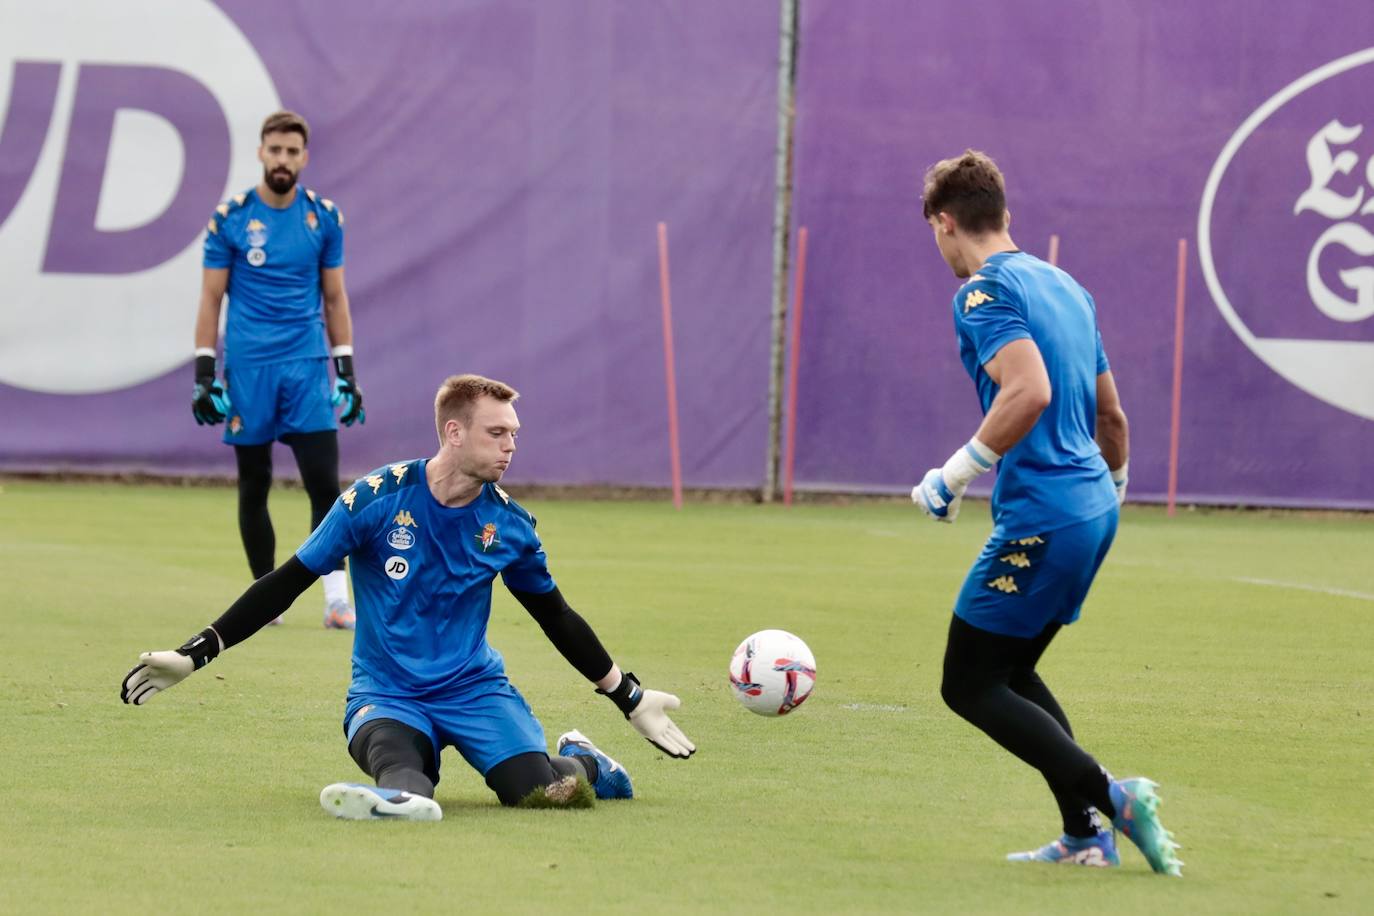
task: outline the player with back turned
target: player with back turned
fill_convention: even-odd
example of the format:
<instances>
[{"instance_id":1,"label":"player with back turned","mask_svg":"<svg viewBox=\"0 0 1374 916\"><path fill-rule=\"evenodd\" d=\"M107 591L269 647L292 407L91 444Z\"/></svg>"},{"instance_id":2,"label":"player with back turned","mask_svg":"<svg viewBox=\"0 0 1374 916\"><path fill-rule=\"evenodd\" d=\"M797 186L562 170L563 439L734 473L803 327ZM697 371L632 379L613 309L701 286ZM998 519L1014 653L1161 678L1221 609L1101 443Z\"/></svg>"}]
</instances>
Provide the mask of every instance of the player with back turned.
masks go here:
<instances>
[{"instance_id":1,"label":"player with back turned","mask_svg":"<svg viewBox=\"0 0 1374 916\"><path fill-rule=\"evenodd\" d=\"M1175 843L1159 821L1154 783L1145 778L1115 779L1075 742L1067 717L1035 668L1061 626L1073 623L1114 538L1127 481L1128 427L1098 330L1094 300L1069 274L1017 249L1010 237L1003 175L989 156L971 150L933 165L924 178L923 210L943 259L964 284L953 298L953 317L962 360L977 390L985 415L974 436L941 467L930 470L912 492L912 500L936 521L954 522L966 487L980 474L999 466L992 498L993 531L962 585L949 630L941 692L950 708L1044 775L1061 811L1064 835L1039 849L1007 856L1013 860L1108 866L1120 864L1113 832L1102 824L1099 813L1135 843L1156 873L1182 874Z\"/></svg>"},{"instance_id":2,"label":"player with back turned","mask_svg":"<svg viewBox=\"0 0 1374 916\"><path fill-rule=\"evenodd\" d=\"M198 425L227 422L222 441L234 447L238 474L238 522L252 577L260 578L275 567L275 534L267 507L272 479L272 444L279 440L291 448L311 505L311 529L321 522L339 491L339 453L334 406L343 405L339 420L346 426L365 421L361 392L354 377L351 315L344 280L344 218L334 202L298 185L297 178L308 161L309 126L298 114L283 110L269 116L262 126L258 156L264 170L260 184L218 205L208 224L204 246L202 286L195 332L195 384L191 406ZM342 566L324 576L324 626L352 630L355 621ZM223 387L216 380L216 346L221 302L228 293ZM332 394L327 363L332 354L336 378Z\"/></svg>"},{"instance_id":3,"label":"player with back turned","mask_svg":"<svg viewBox=\"0 0 1374 916\"><path fill-rule=\"evenodd\" d=\"M379 468L347 489L292 558L251 586L222 616L176 650L144 653L120 692L125 703L141 705L266 625L321 576L349 555L358 612L351 681L343 722L349 753L376 785L335 783L322 790L321 803L330 814L351 819L390 818L438 820L442 812L433 798L442 748L452 744L505 804L565 805L578 803L579 776L589 781L597 798L630 798L634 792L628 772L575 729L559 737L557 757L547 755L543 728L506 675L502 657L486 640L494 578L498 575L566 659L618 707L639 733L670 757L688 758L696 748L666 714L680 704L675 696L642 687L614 663L587 622L568 605L550 574L533 517L497 486L517 448L516 392L506 384L470 374L446 379L434 401L439 450L432 458L399 462Z\"/></svg>"}]
</instances>

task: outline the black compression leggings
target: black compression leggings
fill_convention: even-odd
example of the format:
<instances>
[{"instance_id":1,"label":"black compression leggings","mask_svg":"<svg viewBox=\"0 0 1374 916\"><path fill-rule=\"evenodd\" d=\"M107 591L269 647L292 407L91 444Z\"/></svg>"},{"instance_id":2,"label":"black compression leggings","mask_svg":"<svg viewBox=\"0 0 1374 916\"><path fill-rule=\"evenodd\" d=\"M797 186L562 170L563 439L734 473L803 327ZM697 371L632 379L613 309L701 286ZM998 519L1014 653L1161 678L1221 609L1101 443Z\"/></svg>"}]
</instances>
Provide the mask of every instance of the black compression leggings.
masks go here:
<instances>
[{"instance_id":1,"label":"black compression leggings","mask_svg":"<svg viewBox=\"0 0 1374 916\"><path fill-rule=\"evenodd\" d=\"M432 798L439 776L432 744L427 736L410 726L395 720L379 719L361 726L348 747L350 754L364 772L371 776L379 787L400 790ZM486 774L486 783L497 795L502 805L515 806L531 792L569 775L589 776L580 758L550 757L542 752L530 752L509 758L496 765Z\"/></svg>"},{"instance_id":2,"label":"black compression leggings","mask_svg":"<svg viewBox=\"0 0 1374 916\"><path fill-rule=\"evenodd\" d=\"M275 567L275 535L268 509L268 496L272 481L272 445L234 446L238 470L238 515L240 531L252 575L257 580ZM328 430L312 433L286 434L282 439L292 450L311 505L311 530L318 526L339 494L339 459L337 431Z\"/></svg>"},{"instance_id":3,"label":"black compression leggings","mask_svg":"<svg viewBox=\"0 0 1374 916\"><path fill-rule=\"evenodd\" d=\"M400 790L432 799L439 777L435 753L430 739L423 733L406 724L390 719L377 719L362 726L355 734L349 745L349 753L364 772L373 778L378 787Z\"/></svg>"},{"instance_id":4,"label":"black compression leggings","mask_svg":"<svg viewBox=\"0 0 1374 916\"><path fill-rule=\"evenodd\" d=\"M1107 777L1097 761L1074 741L1068 718L1034 668L1061 626L1053 623L1031 640L984 631L955 616L951 623L945 657L941 695L949 707L1010 752L1041 772L1049 785L1063 814L1066 832L1083 835L1089 816L1085 810L1091 805L1110 817L1113 812L1107 788Z\"/></svg>"}]
</instances>

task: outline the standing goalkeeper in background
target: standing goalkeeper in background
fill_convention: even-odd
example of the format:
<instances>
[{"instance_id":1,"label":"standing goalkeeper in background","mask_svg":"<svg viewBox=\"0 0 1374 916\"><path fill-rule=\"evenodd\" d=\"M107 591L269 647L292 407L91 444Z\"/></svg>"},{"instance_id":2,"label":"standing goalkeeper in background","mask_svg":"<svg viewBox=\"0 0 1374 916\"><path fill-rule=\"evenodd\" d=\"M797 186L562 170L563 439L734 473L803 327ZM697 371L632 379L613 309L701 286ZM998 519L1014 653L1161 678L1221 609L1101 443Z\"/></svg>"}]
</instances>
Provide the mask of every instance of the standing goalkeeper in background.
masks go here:
<instances>
[{"instance_id":1,"label":"standing goalkeeper in background","mask_svg":"<svg viewBox=\"0 0 1374 916\"><path fill-rule=\"evenodd\" d=\"M1128 429L1098 330L1093 299L1068 274L1016 248L1009 235L1003 175L989 157L973 150L935 164L925 175L923 210L943 259L964 283L953 299L953 313L961 359L975 384L985 415L973 438L913 488L912 499L934 520L953 522L970 481L1000 462L992 498L994 530L959 591L949 632L941 692L950 708L1044 775L1062 812L1064 836L1034 851L1009 855L1009 859L1107 866L1120 864L1113 833L1101 824L1099 812L1137 845L1157 873L1182 874L1172 838L1157 819L1154 783L1144 778L1116 780L1075 742L1067 717L1034 668L1061 626L1072 623L1113 540L1127 481Z\"/></svg>"},{"instance_id":2,"label":"standing goalkeeper in background","mask_svg":"<svg viewBox=\"0 0 1374 916\"><path fill-rule=\"evenodd\" d=\"M343 216L333 202L297 185L298 175L308 162L309 125L296 113L281 110L264 120L258 156L265 170L259 185L218 205L208 224L204 247L202 288L195 332L195 384L192 409L198 425L227 422L223 442L234 446L238 473L238 514L240 531L253 578L259 579L275 567L275 534L267 507L272 478L272 444L279 439L292 449L312 510L311 528L318 526L339 493L339 455L334 406L343 404L340 420L347 426L365 421L361 393L354 378L351 316L344 281ZM353 630L355 618L342 566L324 576L325 627ZM223 387L216 382L216 346L220 309L227 290L228 300ZM332 395L327 364L332 354L336 378Z\"/></svg>"}]
</instances>

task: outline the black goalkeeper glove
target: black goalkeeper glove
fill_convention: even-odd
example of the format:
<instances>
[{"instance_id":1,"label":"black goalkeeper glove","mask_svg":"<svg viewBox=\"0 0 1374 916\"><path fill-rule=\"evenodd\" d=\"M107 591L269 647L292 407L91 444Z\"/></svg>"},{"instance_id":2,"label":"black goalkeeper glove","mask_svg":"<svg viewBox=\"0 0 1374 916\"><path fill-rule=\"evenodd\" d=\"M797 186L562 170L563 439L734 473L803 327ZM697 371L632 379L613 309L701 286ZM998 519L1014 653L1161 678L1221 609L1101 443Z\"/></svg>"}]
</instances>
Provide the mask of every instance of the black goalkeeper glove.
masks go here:
<instances>
[{"instance_id":1,"label":"black goalkeeper glove","mask_svg":"<svg viewBox=\"0 0 1374 916\"><path fill-rule=\"evenodd\" d=\"M669 717L665 711L680 708L679 697L660 691L642 689L634 675L624 671L618 687L610 691L596 690L613 701L636 730L662 752L671 756L684 759L694 754L695 746Z\"/></svg>"},{"instance_id":2,"label":"black goalkeeper glove","mask_svg":"<svg viewBox=\"0 0 1374 916\"><path fill-rule=\"evenodd\" d=\"M140 654L140 664L131 670L122 683L121 699L125 704L142 705L158 693L175 685L214 659L220 653L220 638L212 628L207 627L176 650L148 652Z\"/></svg>"},{"instance_id":3,"label":"black goalkeeper glove","mask_svg":"<svg viewBox=\"0 0 1374 916\"><path fill-rule=\"evenodd\" d=\"M228 394L216 380L216 361L214 356L198 354L195 358L195 386L193 390L192 405L193 415L198 425L213 425L223 422L232 408Z\"/></svg>"},{"instance_id":4,"label":"black goalkeeper glove","mask_svg":"<svg viewBox=\"0 0 1374 916\"><path fill-rule=\"evenodd\" d=\"M355 422L365 425L365 413L362 392L356 381L354 373L352 354L338 355L333 358L336 380L330 403L334 406L344 405L339 418L340 422L345 426L351 426Z\"/></svg>"}]
</instances>

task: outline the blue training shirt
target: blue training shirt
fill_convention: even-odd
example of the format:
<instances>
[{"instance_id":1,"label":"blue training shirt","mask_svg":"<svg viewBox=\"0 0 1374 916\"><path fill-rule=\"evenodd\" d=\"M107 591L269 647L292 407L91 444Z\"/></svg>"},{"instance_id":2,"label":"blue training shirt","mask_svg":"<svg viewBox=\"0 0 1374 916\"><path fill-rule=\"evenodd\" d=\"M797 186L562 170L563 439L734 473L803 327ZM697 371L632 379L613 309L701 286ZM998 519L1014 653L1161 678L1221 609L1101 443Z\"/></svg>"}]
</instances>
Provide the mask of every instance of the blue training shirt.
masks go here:
<instances>
[{"instance_id":1,"label":"blue training shirt","mask_svg":"<svg viewBox=\"0 0 1374 916\"><path fill-rule=\"evenodd\" d=\"M1116 505L1110 474L1095 439L1096 413L1096 377L1109 369L1091 296L1067 273L1022 251L996 253L955 293L953 310L961 360L975 384L985 415L999 389L983 368L1006 344L1018 339L1031 339L1039 349L1049 377L1053 398L1030 432L1001 458L992 498L994 537L1030 536L1098 517Z\"/></svg>"},{"instance_id":2,"label":"blue training shirt","mask_svg":"<svg viewBox=\"0 0 1374 916\"><path fill-rule=\"evenodd\" d=\"M299 185L293 202L283 210L269 206L252 189L218 205L208 224L203 251L204 268L229 268L227 292L229 301L225 338L225 364L235 367L305 358L324 358L328 356L321 306L320 270L339 267L344 263L343 217L336 204Z\"/></svg>"},{"instance_id":3,"label":"blue training shirt","mask_svg":"<svg viewBox=\"0 0 1374 916\"><path fill-rule=\"evenodd\" d=\"M357 617L352 659L353 677L349 695L413 697L462 691L469 684L505 673L502 657L486 640L494 578L500 573L508 588L542 594L555 588L532 516L494 484L485 484L476 500L460 508L445 507L430 493L425 474L426 458L382 467L351 485L295 554L306 567L321 576L336 568L342 558L349 555Z\"/></svg>"}]
</instances>

